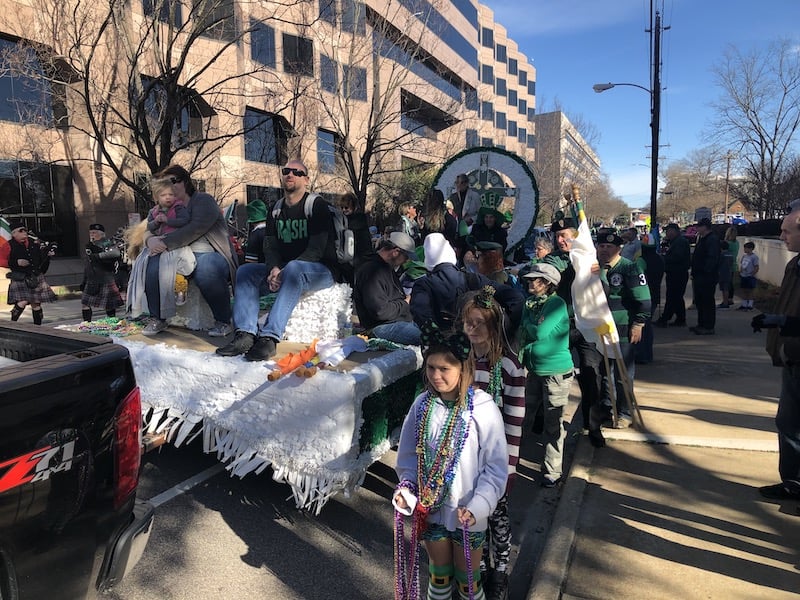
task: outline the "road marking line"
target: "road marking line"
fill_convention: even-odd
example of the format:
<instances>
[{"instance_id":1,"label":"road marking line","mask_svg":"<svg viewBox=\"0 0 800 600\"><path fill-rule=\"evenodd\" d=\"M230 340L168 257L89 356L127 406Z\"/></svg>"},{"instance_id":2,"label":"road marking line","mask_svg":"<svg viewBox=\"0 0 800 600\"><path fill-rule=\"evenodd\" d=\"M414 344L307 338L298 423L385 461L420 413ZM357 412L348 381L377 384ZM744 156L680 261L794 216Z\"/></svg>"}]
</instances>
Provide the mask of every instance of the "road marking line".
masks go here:
<instances>
[{"instance_id":1,"label":"road marking line","mask_svg":"<svg viewBox=\"0 0 800 600\"><path fill-rule=\"evenodd\" d=\"M224 469L224 465L220 463L212 466L201 472L183 481L150 499L149 502L156 508L192 489L192 488L216 475Z\"/></svg>"}]
</instances>

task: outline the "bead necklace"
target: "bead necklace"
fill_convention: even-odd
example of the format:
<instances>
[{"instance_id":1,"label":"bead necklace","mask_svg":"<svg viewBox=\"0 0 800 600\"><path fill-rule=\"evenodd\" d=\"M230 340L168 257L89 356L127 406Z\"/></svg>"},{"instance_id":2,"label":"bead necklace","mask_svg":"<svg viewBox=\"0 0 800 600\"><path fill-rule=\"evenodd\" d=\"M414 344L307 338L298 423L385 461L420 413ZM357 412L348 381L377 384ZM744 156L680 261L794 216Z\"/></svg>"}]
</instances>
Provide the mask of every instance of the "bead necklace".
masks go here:
<instances>
[{"instance_id":1,"label":"bead necklace","mask_svg":"<svg viewBox=\"0 0 800 600\"><path fill-rule=\"evenodd\" d=\"M489 383L486 390L493 398L498 407L503 407L503 392L502 369L502 356L494 365L491 369L491 374Z\"/></svg>"},{"instance_id":2,"label":"bead necklace","mask_svg":"<svg viewBox=\"0 0 800 600\"><path fill-rule=\"evenodd\" d=\"M448 413L443 427L432 450L428 442L432 419L436 403L430 392L426 393L417 412L416 427L416 450L418 462L418 493L419 501L417 508L421 518L419 525L423 527L428 513L439 509L448 495L464 445L468 437L474 402L474 390L470 385L466 399L466 406L460 401L448 407ZM461 418L462 407L468 411L467 418Z\"/></svg>"}]
</instances>

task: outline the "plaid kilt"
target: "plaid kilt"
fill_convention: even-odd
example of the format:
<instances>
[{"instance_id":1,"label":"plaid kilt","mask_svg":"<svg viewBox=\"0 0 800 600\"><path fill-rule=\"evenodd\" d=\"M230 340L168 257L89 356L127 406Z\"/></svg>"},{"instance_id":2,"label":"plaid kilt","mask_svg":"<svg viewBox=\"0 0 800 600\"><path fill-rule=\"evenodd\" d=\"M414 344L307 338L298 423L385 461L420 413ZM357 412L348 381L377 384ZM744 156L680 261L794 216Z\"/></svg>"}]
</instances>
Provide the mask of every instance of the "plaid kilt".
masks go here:
<instances>
[{"instance_id":1,"label":"plaid kilt","mask_svg":"<svg viewBox=\"0 0 800 600\"><path fill-rule=\"evenodd\" d=\"M52 302L56 300L56 296L46 281L43 274L37 275L37 287L34 289L29 288L24 281L10 281L7 297L8 299L8 304L15 304L21 301L26 301L33 304Z\"/></svg>"},{"instance_id":2,"label":"plaid kilt","mask_svg":"<svg viewBox=\"0 0 800 600\"><path fill-rule=\"evenodd\" d=\"M100 288L98 294L88 294L85 287L82 294L81 301L82 305L97 308L102 308L105 310L114 310L125 305L121 295L119 288L116 282L112 277L100 284Z\"/></svg>"}]
</instances>

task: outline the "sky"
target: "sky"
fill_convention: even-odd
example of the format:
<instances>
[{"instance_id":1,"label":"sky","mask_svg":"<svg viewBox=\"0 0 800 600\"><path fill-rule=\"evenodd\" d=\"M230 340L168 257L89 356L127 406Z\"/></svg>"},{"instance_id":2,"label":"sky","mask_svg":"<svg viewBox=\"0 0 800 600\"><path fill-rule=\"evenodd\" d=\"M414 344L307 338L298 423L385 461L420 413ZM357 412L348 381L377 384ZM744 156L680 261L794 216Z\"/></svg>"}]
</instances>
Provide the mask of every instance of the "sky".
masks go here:
<instances>
[{"instance_id":1,"label":"sky","mask_svg":"<svg viewBox=\"0 0 800 600\"><path fill-rule=\"evenodd\" d=\"M503 25L536 70L537 113L548 112L559 104L568 117L578 115L596 127L600 135L596 148L604 173L609 174L612 190L632 208L649 207L650 187L650 100L648 92L631 87L617 87L599 94L591 88L596 83L631 83L650 88L650 37L648 32L651 0L480 0L494 12L494 22ZM720 62L726 49L735 44L741 51L766 48L771 42L785 37L800 44L800 0L652 0L662 10L662 83L659 163L661 168L705 146L714 112L710 104L722 94L713 82L712 67Z\"/></svg>"}]
</instances>

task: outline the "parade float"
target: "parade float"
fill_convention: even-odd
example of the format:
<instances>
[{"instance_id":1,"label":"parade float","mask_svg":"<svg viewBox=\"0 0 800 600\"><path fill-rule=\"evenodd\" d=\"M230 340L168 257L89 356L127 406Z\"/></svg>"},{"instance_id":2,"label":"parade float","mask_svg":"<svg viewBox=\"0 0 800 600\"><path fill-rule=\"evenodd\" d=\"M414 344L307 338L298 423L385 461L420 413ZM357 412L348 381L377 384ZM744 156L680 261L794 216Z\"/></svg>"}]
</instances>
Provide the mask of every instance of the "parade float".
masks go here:
<instances>
[{"instance_id":1,"label":"parade float","mask_svg":"<svg viewBox=\"0 0 800 600\"><path fill-rule=\"evenodd\" d=\"M351 336L351 290L345 283L302 297L287 325L285 339L278 346L277 361L248 362L239 357L218 357L208 340L189 331L203 329L212 318L197 291L190 286L188 303L181 307L168 332L155 338L145 338L129 328L121 335L103 331L128 348L141 390L145 434L163 435L166 441L180 448L200 437L204 451L215 454L233 477L264 473L269 468L273 478L290 486L297 506L317 512L337 493L349 494L362 483L368 467L388 450L421 384L421 349ZM464 172L486 206L513 213L508 233L509 253L522 243L535 224L538 207L538 192L534 176L522 159L502 149L473 148L460 153L442 165L434 184L448 197L452 190L445 185Z\"/></svg>"}]
</instances>

